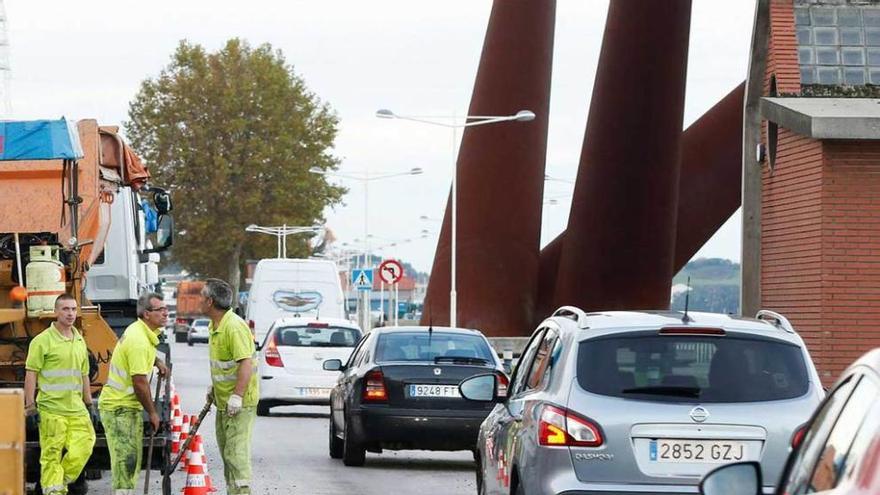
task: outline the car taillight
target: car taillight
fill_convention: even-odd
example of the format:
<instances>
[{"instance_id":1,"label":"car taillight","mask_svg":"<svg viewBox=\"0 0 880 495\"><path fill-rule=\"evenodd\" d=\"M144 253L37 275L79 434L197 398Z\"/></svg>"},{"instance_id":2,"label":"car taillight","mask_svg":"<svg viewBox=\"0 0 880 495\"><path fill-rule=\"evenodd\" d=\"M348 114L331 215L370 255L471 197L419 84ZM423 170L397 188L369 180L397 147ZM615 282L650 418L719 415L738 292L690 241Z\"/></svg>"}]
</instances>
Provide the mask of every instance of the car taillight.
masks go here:
<instances>
[{"instance_id":1,"label":"car taillight","mask_svg":"<svg viewBox=\"0 0 880 495\"><path fill-rule=\"evenodd\" d=\"M265 358L266 362L269 366L278 367L283 367L284 365L280 354L278 351L274 338L270 338L268 341L265 352Z\"/></svg>"},{"instance_id":2,"label":"car taillight","mask_svg":"<svg viewBox=\"0 0 880 495\"><path fill-rule=\"evenodd\" d=\"M182 318L177 318L176 321L177 324L181 324L183 325L187 324L187 323L186 319Z\"/></svg>"},{"instance_id":3,"label":"car taillight","mask_svg":"<svg viewBox=\"0 0 880 495\"><path fill-rule=\"evenodd\" d=\"M363 400L369 402L387 401L387 392L382 371L377 369L367 373L364 379L364 383Z\"/></svg>"},{"instance_id":4,"label":"car taillight","mask_svg":"<svg viewBox=\"0 0 880 495\"><path fill-rule=\"evenodd\" d=\"M792 449L796 449L800 445L804 438L807 431L808 424L804 424L795 430L794 434L792 435L791 444Z\"/></svg>"},{"instance_id":5,"label":"car taillight","mask_svg":"<svg viewBox=\"0 0 880 495\"><path fill-rule=\"evenodd\" d=\"M597 447L602 445L604 441L598 426L591 421L563 408L545 404L542 408L539 425L539 444L543 446L570 446Z\"/></svg>"},{"instance_id":6,"label":"car taillight","mask_svg":"<svg viewBox=\"0 0 880 495\"><path fill-rule=\"evenodd\" d=\"M497 392L498 397L504 398L507 397L509 383L509 379L506 375L502 373L498 373L498 377Z\"/></svg>"},{"instance_id":7,"label":"car taillight","mask_svg":"<svg viewBox=\"0 0 880 495\"><path fill-rule=\"evenodd\" d=\"M255 328L255 324L254 320L248 320L248 325L251 330L254 330Z\"/></svg>"}]
</instances>

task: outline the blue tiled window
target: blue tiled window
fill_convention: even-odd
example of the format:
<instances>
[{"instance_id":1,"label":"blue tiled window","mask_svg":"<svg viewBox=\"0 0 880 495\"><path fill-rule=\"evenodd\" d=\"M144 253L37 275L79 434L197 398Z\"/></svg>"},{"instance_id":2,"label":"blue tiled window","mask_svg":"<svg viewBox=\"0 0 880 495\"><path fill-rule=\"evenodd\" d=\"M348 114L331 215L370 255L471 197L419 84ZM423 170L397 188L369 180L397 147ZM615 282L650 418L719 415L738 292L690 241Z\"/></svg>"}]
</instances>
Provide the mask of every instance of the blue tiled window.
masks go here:
<instances>
[{"instance_id":1,"label":"blue tiled window","mask_svg":"<svg viewBox=\"0 0 880 495\"><path fill-rule=\"evenodd\" d=\"M850 85L880 84L880 16L880 1L870 2L830 2L815 0L795 0L796 5L795 12L796 35L798 44L798 59L800 66L801 84Z\"/></svg>"}]
</instances>

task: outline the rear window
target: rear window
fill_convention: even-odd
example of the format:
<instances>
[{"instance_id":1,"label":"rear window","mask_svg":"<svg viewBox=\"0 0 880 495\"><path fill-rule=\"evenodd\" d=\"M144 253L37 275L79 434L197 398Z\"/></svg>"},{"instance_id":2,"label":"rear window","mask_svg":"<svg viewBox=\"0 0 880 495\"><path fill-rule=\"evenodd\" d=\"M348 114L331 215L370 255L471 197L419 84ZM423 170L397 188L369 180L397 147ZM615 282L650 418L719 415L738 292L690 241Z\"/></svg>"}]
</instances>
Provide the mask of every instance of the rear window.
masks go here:
<instances>
[{"instance_id":1,"label":"rear window","mask_svg":"<svg viewBox=\"0 0 880 495\"><path fill-rule=\"evenodd\" d=\"M300 326L293 326L289 327L280 327L275 330L275 342L277 346L300 347L354 347L360 339L362 333L358 330L346 327L324 326L320 327Z\"/></svg>"},{"instance_id":2,"label":"rear window","mask_svg":"<svg viewBox=\"0 0 880 495\"><path fill-rule=\"evenodd\" d=\"M669 402L752 402L788 399L803 396L808 390L808 375L801 351L797 346L775 340L732 337L712 337L659 335L653 333L594 339L580 342L578 357L578 382L583 389L598 394L619 397Z\"/></svg>"},{"instance_id":3,"label":"rear window","mask_svg":"<svg viewBox=\"0 0 880 495\"><path fill-rule=\"evenodd\" d=\"M433 362L438 358L458 358L483 360L487 364L494 364L494 359L490 348L485 340L479 336L475 335L448 333L435 331L430 334L426 332L397 332L380 335L377 343L376 362L399 361L424 361Z\"/></svg>"}]
</instances>

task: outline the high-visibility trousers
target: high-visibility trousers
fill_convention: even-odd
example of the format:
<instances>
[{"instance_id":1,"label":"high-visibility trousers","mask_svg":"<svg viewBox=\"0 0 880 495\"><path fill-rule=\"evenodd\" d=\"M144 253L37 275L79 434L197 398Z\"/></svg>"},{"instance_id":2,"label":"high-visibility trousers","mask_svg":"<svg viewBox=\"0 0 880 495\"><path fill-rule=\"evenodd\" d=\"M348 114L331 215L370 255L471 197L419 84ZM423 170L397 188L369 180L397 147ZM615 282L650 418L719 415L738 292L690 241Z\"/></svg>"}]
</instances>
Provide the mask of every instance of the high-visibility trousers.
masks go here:
<instances>
[{"instance_id":1,"label":"high-visibility trousers","mask_svg":"<svg viewBox=\"0 0 880 495\"><path fill-rule=\"evenodd\" d=\"M227 487L227 493L231 495L249 495L252 476L251 463L251 453L252 433L256 415L256 407L244 407L234 416L229 416L225 410L218 410L216 415L215 432L224 467L224 476Z\"/></svg>"},{"instance_id":2,"label":"high-visibility trousers","mask_svg":"<svg viewBox=\"0 0 880 495\"><path fill-rule=\"evenodd\" d=\"M125 408L119 408L112 410L101 410L101 418L104 428L111 460L111 471L113 495L124 495L133 494L140 470L143 446L143 414L141 410Z\"/></svg>"},{"instance_id":3,"label":"high-visibility trousers","mask_svg":"<svg viewBox=\"0 0 880 495\"><path fill-rule=\"evenodd\" d=\"M43 493L47 495L67 494L67 485L73 482L78 478L87 462L91 456L96 437L94 429L89 415L69 416L64 416L40 412L39 433L41 453L40 458L41 472L40 481Z\"/></svg>"}]
</instances>

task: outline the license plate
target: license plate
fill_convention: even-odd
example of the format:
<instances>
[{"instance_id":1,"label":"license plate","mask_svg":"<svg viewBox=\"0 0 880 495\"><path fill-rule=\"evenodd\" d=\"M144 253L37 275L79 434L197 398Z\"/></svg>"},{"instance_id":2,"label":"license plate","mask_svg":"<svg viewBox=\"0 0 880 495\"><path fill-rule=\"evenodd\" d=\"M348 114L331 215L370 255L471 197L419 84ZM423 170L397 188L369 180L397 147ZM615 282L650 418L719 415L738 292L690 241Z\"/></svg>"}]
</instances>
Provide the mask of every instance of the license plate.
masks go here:
<instances>
[{"instance_id":1,"label":"license plate","mask_svg":"<svg viewBox=\"0 0 880 495\"><path fill-rule=\"evenodd\" d=\"M330 388L323 388L308 387L304 388L299 389L300 396L304 397L325 398L329 398L331 390Z\"/></svg>"},{"instance_id":2,"label":"license plate","mask_svg":"<svg viewBox=\"0 0 880 495\"><path fill-rule=\"evenodd\" d=\"M727 463L748 460L745 442L717 440L690 440L668 439L650 440L649 451L649 459L654 462L675 463Z\"/></svg>"},{"instance_id":3,"label":"license plate","mask_svg":"<svg viewBox=\"0 0 880 495\"><path fill-rule=\"evenodd\" d=\"M461 396L457 385L440 385L418 384L409 385L409 396L414 397L443 398L460 398Z\"/></svg>"}]
</instances>

